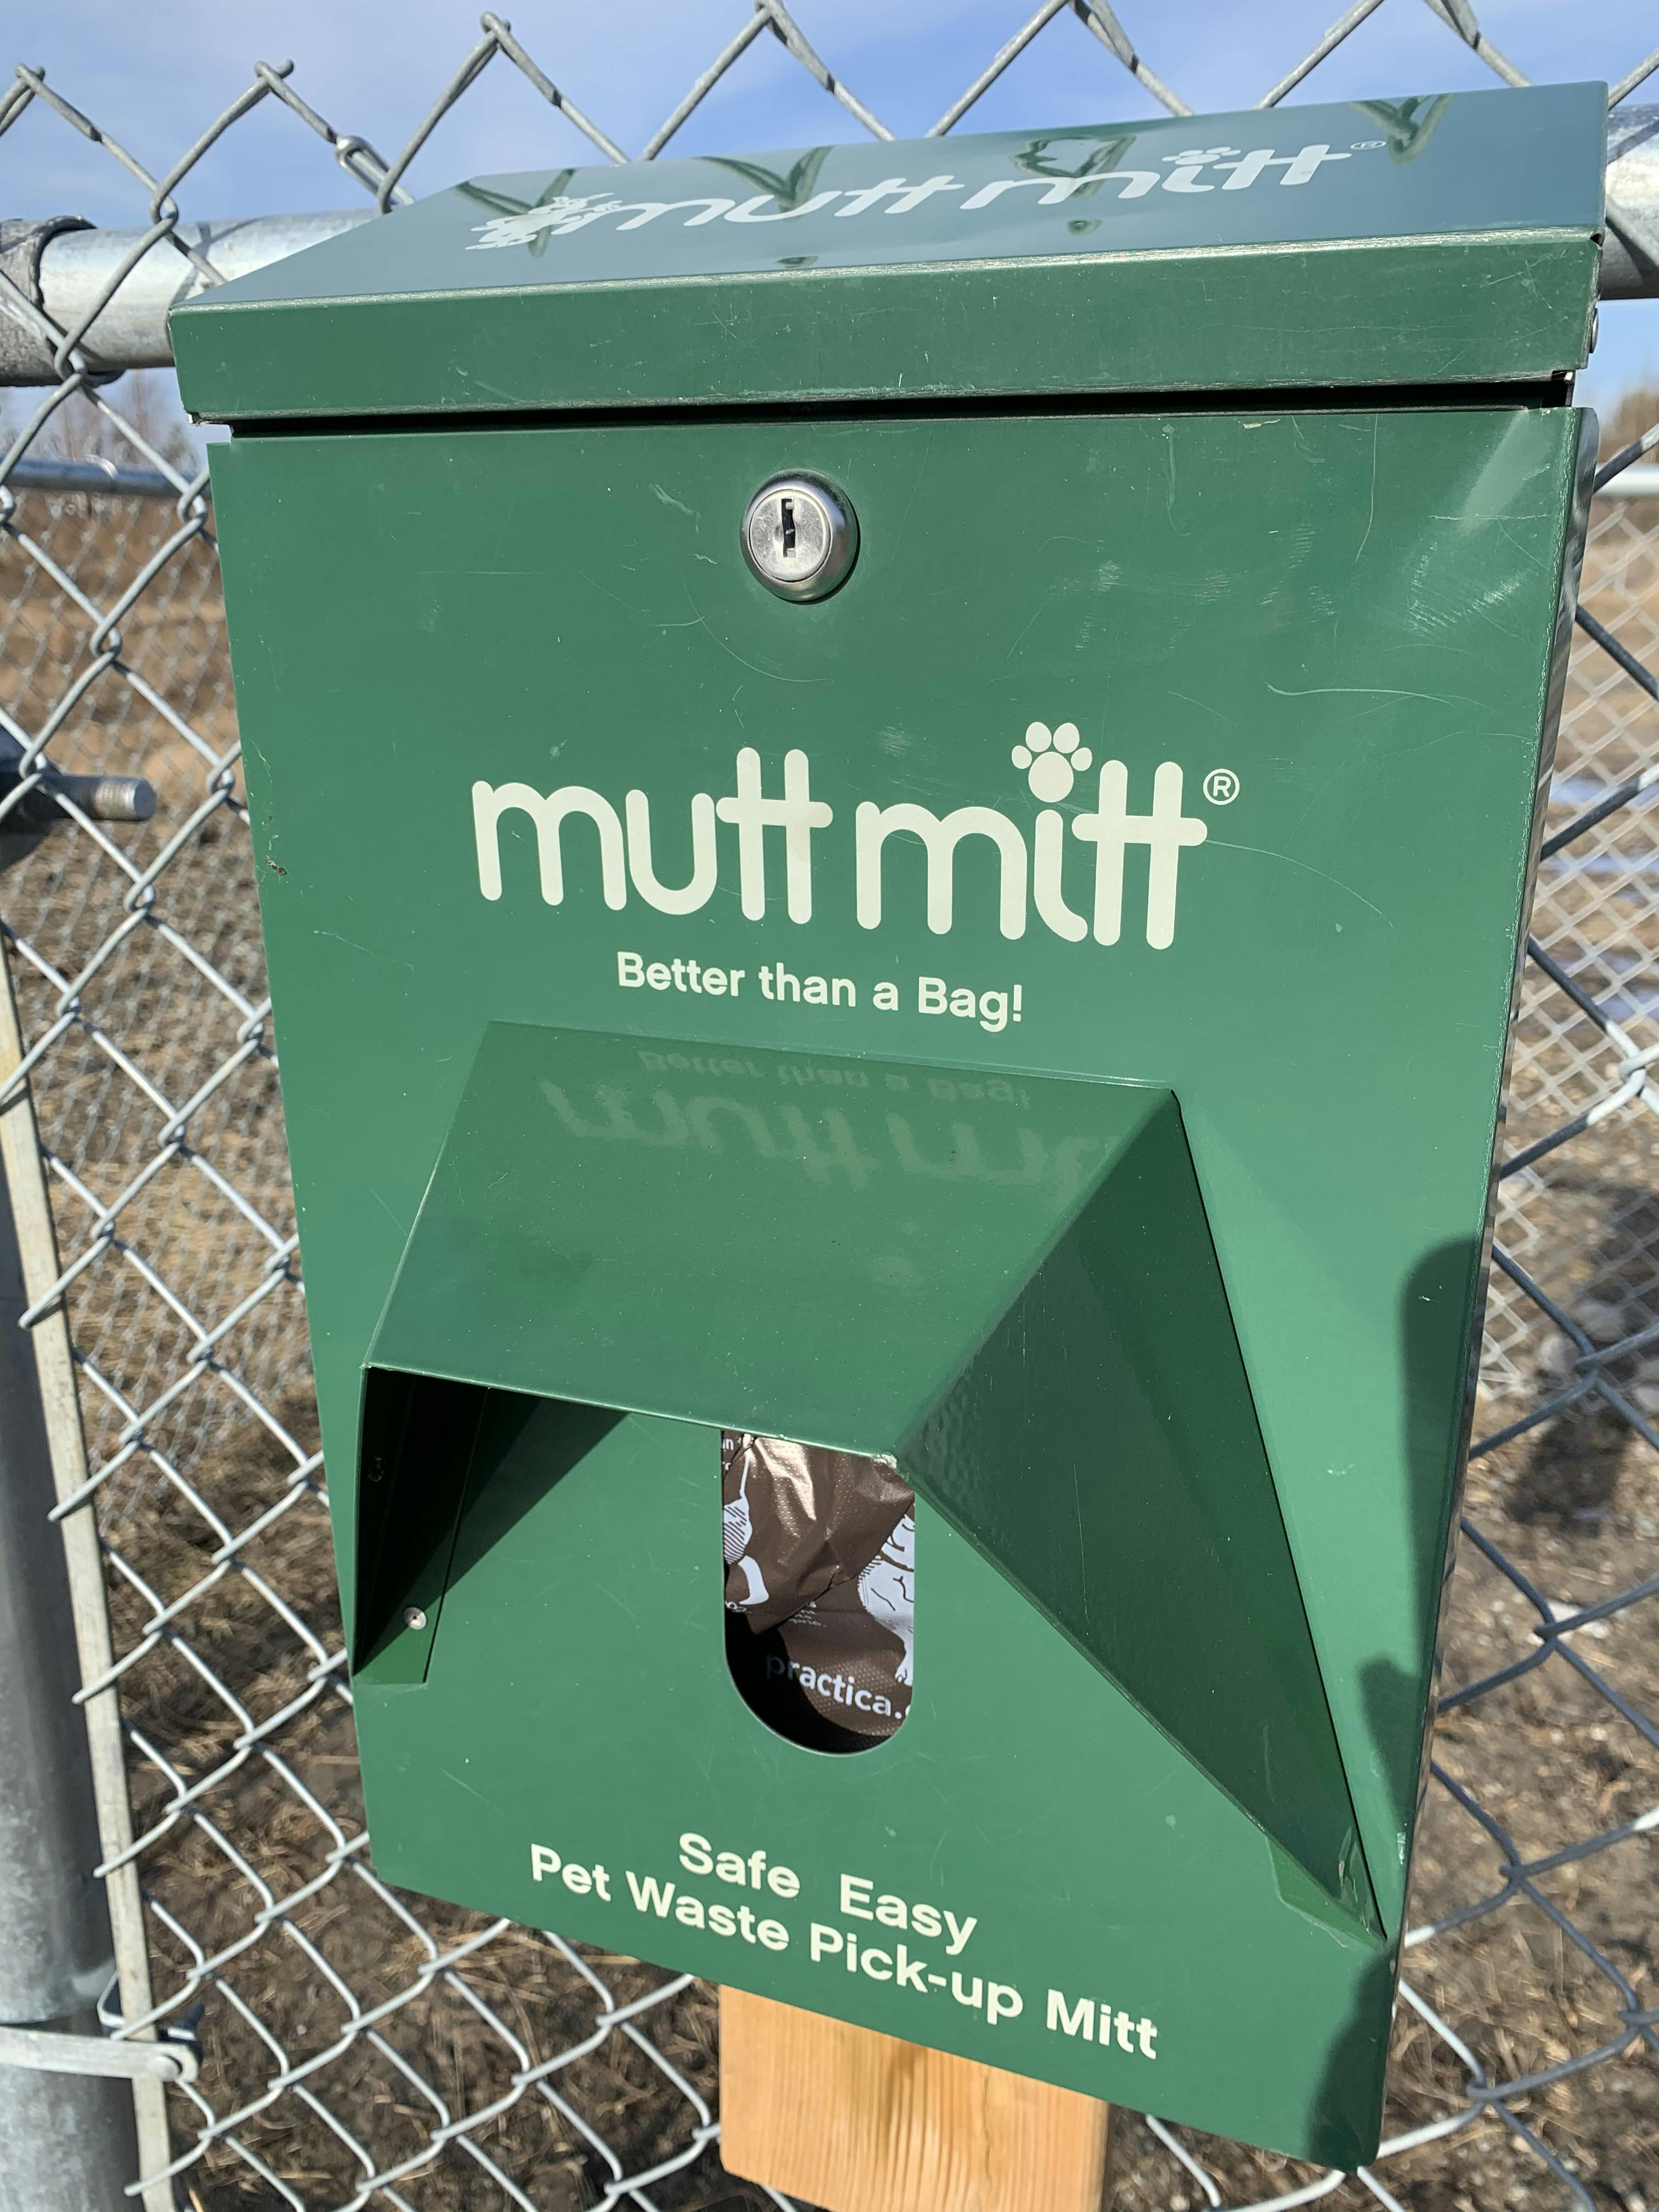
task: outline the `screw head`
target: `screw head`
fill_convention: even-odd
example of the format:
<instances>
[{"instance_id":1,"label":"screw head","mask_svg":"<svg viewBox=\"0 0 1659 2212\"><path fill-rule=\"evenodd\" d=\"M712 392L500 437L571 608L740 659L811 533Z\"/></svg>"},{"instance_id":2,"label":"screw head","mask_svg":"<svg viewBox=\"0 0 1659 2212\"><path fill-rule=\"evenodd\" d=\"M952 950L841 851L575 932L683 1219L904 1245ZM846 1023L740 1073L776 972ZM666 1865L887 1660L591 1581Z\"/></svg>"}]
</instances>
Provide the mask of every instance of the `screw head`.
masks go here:
<instances>
[{"instance_id":1,"label":"screw head","mask_svg":"<svg viewBox=\"0 0 1659 2212\"><path fill-rule=\"evenodd\" d=\"M419 1607L410 1606L405 1609L403 1616L405 1626L411 1631L418 1632L426 1628L428 1617L426 1612Z\"/></svg>"},{"instance_id":2,"label":"screw head","mask_svg":"<svg viewBox=\"0 0 1659 2212\"><path fill-rule=\"evenodd\" d=\"M821 600L836 590L851 571L859 549L859 528L849 501L830 483L813 475L793 473L777 476L763 485L750 499L742 524L741 542L745 561L757 579L776 595L797 601Z\"/></svg>"}]
</instances>

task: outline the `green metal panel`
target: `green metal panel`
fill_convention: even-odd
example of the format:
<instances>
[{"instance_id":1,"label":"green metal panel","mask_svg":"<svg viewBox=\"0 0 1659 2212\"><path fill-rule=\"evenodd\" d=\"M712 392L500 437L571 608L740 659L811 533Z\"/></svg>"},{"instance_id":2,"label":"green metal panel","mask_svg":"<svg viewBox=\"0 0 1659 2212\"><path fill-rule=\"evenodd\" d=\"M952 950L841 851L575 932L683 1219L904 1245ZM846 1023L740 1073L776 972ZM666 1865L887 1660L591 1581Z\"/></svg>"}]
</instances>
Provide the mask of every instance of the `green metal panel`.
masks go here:
<instances>
[{"instance_id":1,"label":"green metal panel","mask_svg":"<svg viewBox=\"0 0 1659 2212\"><path fill-rule=\"evenodd\" d=\"M1583 84L981 136L580 169L482 179L441 194L206 294L173 317L175 350L192 409L223 419L825 399L1545 380L1584 362L1603 220L1605 87Z\"/></svg>"},{"instance_id":2,"label":"green metal panel","mask_svg":"<svg viewBox=\"0 0 1659 2212\"><path fill-rule=\"evenodd\" d=\"M213 463L326 1445L348 1603L356 1599L357 1429L370 1344L499 1389L422 1398L409 1416L437 1503L374 1588L419 1587L441 1602L418 1651L371 1620L358 1709L378 1865L393 1879L1225 2132L1350 2165L1371 2146L1458 1453L1509 1006L1562 658L1586 419L1569 408L1467 408L726 420L237 438ZM789 1389L826 1388L824 1432L855 1444L863 1382L920 1490L915 1702L890 1743L834 1760L775 1738L742 1705L722 1659L714 1422L775 1406L780 1343L811 1314ZM1231 1650L1267 1652L1317 1766L1310 1645L1363 1848L1340 1900L1328 1837L1279 1842L1267 1778L1228 1777L1166 1655L1225 1501L1222 1461L1237 1471ZM750 491L782 470L817 471L854 502L860 557L835 598L787 605L748 574L737 532ZM1066 1393L1130 1407L1103 1437L1077 1563L1110 1559L1113 1451L1139 1419L1164 1426L1104 1617L1087 1619L1028 1439L1083 1463ZM734 1292L714 1264L757 1230L719 1217L741 1186L766 1198L825 1291ZM590 1091L512 1136L501 1051L565 1054ZM487 1224L436 1338L421 1206ZM1075 1116L1118 1162L1065 1211L1042 1178ZM796 1893L723 1887L686 1835L790 1867ZM1243 1363L1212 1385L1234 1440L1211 1457L1190 1353L1228 1343ZM1012 758L1031 725L1073 723L1092 759L1083 775ZM935 1294L891 1346L909 1218ZM1252 1400L1289 1561L1241 1438ZM951 1958L916 1905L977 1923ZM703 1901L702 1927L664 1899L670 1879ZM1029 1346L1040 1391L1002 1398ZM490 1269L536 1300L517 1321ZM386 1299L406 1251L414 1307Z\"/></svg>"},{"instance_id":3,"label":"green metal panel","mask_svg":"<svg viewBox=\"0 0 1659 2212\"><path fill-rule=\"evenodd\" d=\"M444 1596L441 1555L456 1522L478 1409L460 1393L412 1403L405 1377L441 1376L516 1394L703 1422L712 1468L722 1425L888 1459L1367 1929L1376 1929L1340 1754L1177 1108L1165 1091L1021 1076L1016 1096L1018 1165L987 1172L978 1139L963 1143L960 1107L930 1092L915 1068L848 1057L823 1067L837 1092L833 1157L772 1142L765 1107L792 1079L788 1057L749 1047L734 1097L707 1097L661 1124L633 1040L494 1024L485 1035L368 1355L370 1389L392 1401L367 1410L378 1478L359 1502L368 1617L358 1613L359 1682L428 1680Z\"/></svg>"},{"instance_id":4,"label":"green metal panel","mask_svg":"<svg viewBox=\"0 0 1659 2212\"><path fill-rule=\"evenodd\" d=\"M725 1672L717 1486L709 1432L686 1423L513 1401L491 1436L488 1474L463 1524L430 1679L423 1688L362 1686L358 1696L379 1874L1003 2067L1351 2166L1374 2145L1391 1981L1389 1954L1217 1790L941 1516L918 1503L918 1668L909 1717L890 1742L851 1758L833 1759L786 1743L752 1718ZM714 1851L742 1855L742 1886L710 1869ZM702 1928L676 1916L686 1896L702 1908ZM774 1869L795 1877L790 1895L769 1886ZM1066 2006L1050 2027L1050 1989Z\"/></svg>"}]
</instances>

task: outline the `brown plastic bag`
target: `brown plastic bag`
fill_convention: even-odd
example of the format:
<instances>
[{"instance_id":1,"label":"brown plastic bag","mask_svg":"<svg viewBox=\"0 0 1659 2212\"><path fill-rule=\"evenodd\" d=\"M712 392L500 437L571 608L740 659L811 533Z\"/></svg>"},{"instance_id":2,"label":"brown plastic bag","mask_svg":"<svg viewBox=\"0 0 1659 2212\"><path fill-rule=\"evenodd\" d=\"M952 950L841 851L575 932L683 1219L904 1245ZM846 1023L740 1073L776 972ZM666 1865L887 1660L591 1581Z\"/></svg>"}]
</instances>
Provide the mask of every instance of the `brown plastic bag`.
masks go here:
<instances>
[{"instance_id":1,"label":"brown plastic bag","mask_svg":"<svg viewBox=\"0 0 1659 2212\"><path fill-rule=\"evenodd\" d=\"M892 1735L910 1708L914 1650L915 1495L891 1465L857 1455L742 1432L725 1432L721 1441L728 1659L738 1686L753 1709L779 1732L818 1749L856 1749Z\"/></svg>"}]
</instances>

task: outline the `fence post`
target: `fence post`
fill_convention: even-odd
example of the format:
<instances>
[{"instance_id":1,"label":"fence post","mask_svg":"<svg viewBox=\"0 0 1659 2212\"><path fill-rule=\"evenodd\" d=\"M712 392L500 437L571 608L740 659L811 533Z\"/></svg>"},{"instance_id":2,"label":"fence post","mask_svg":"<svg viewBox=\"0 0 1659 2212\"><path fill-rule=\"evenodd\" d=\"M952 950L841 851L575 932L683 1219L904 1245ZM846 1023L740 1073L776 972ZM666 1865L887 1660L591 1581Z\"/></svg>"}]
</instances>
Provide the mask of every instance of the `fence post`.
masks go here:
<instances>
[{"instance_id":1,"label":"fence post","mask_svg":"<svg viewBox=\"0 0 1659 2212\"><path fill-rule=\"evenodd\" d=\"M131 2038L153 2046L152 1995L99 1538L89 1503L54 1529L46 1516L53 1503L84 1494L88 1470L73 1352L62 1298L48 1305L27 1336L17 1324L23 1311L48 1300L59 1273L54 1224L29 1085L19 1074L25 1055L6 949L0 948L0 1723L17 1716L16 1747L33 1758L39 1743L58 1759L60 1798L42 1801L41 1814L84 1823L89 1791L94 1828L58 1834L46 1817L33 1825L20 1791L15 1823L0 1813L0 2025L15 2025L9 1959L22 1959L28 1930L23 1899L42 1902L10 1867L13 1842L26 1850L31 1834L61 1844L54 1863L71 1916L38 1921L48 1936L68 1930L83 1946L93 1931L104 1986L112 1942L123 2020L143 2021ZM129 2203L124 2190L137 2172L152 2176L139 2191L144 2212L173 2212L167 2120L161 2078L98 2081L0 2063L0 2212L98 2212ZM66 2155L56 2161L64 2195L38 2194L21 2144L45 2144L46 2157L79 2116L111 2114L111 2128L137 2126L137 2150L124 2148L116 2195L101 2197ZM155 796L136 779L116 780L110 795L120 819L143 819ZM0 1808L10 1802L18 1762L6 1725L0 1725ZM0 871L18 857L42 832L0 831ZM84 1736L70 1699L77 1683L100 1686L84 1703ZM88 2126L88 2141L108 2151L110 2137ZM100 1852L108 1871L100 1892L93 1877Z\"/></svg>"},{"instance_id":2,"label":"fence post","mask_svg":"<svg viewBox=\"0 0 1659 2212\"><path fill-rule=\"evenodd\" d=\"M832 2212L1102 2212L1109 2191L1110 2107L1083 2094L732 1989L720 1992L722 2159L729 2172Z\"/></svg>"},{"instance_id":3,"label":"fence post","mask_svg":"<svg viewBox=\"0 0 1659 2212\"><path fill-rule=\"evenodd\" d=\"M0 1164L0 2023L97 2036L97 1999L113 1975L112 1943L102 1893L93 1874L100 1856L89 1758L83 1725L71 1700L78 1685L71 1605L62 1538L48 1517L56 1495L33 1346L18 1324L26 1304L10 1193ZM138 2168L133 2097L128 2082L0 2063L0 2205L8 2212L117 2212Z\"/></svg>"}]
</instances>

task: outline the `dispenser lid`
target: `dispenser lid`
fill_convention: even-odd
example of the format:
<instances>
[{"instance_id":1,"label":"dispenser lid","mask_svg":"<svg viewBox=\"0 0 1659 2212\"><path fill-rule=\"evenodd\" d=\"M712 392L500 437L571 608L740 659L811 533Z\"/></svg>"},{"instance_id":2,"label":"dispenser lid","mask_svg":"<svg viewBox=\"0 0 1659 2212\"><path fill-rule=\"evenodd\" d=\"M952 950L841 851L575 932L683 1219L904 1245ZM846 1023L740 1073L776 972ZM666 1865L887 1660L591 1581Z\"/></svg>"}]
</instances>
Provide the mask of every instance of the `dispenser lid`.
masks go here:
<instances>
[{"instance_id":1,"label":"dispenser lid","mask_svg":"<svg viewBox=\"0 0 1659 2212\"><path fill-rule=\"evenodd\" d=\"M1606 88L1587 83L1515 89L546 171L466 182L206 293L174 311L171 324L185 403L198 416L240 422L707 405L1547 382L1585 362L1604 213Z\"/></svg>"}]
</instances>

